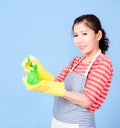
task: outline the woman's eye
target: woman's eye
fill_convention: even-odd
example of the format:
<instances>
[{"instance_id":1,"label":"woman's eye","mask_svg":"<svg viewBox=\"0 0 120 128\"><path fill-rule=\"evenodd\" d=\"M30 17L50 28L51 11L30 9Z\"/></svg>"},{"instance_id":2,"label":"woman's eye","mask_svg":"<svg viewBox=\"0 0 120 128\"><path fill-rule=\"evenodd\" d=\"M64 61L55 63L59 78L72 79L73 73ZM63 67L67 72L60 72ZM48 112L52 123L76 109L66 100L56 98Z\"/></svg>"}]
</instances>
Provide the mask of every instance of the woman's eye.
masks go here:
<instances>
[{"instance_id":1,"label":"woman's eye","mask_svg":"<svg viewBox=\"0 0 120 128\"><path fill-rule=\"evenodd\" d=\"M77 37L79 35L75 34L74 33L73 37Z\"/></svg>"},{"instance_id":2,"label":"woman's eye","mask_svg":"<svg viewBox=\"0 0 120 128\"><path fill-rule=\"evenodd\" d=\"M82 33L82 35L87 35L87 33Z\"/></svg>"}]
</instances>

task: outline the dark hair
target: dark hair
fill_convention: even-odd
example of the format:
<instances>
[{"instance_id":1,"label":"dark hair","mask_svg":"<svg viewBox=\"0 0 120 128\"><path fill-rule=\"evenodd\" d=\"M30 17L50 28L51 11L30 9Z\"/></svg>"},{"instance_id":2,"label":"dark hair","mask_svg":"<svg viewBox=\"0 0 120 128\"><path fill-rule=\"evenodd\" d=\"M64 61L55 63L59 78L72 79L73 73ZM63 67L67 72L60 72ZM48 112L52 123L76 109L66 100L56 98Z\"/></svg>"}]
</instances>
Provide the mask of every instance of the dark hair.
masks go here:
<instances>
[{"instance_id":1,"label":"dark hair","mask_svg":"<svg viewBox=\"0 0 120 128\"><path fill-rule=\"evenodd\" d=\"M96 33L98 33L99 30L103 31L102 32L102 37L99 42L99 48L100 48L102 53L105 54L106 50L107 51L109 47L109 40L106 36L106 32L105 31L102 27L99 18L92 14L87 14L85 15L80 16L75 19L72 27L72 31L74 31L74 27L76 23L77 24L83 22Z\"/></svg>"}]
</instances>

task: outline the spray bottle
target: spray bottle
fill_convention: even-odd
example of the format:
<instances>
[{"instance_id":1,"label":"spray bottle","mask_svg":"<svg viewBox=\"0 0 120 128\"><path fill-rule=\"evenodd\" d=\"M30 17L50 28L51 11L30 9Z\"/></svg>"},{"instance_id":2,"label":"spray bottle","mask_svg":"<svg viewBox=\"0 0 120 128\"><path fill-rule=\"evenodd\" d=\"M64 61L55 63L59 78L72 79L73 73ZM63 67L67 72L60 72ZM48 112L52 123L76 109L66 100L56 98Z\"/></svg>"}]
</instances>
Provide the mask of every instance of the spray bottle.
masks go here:
<instances>
[{"instance_id":1,"label":"spray bottle","mask_svg":"<svg viewBox=\"0 0 120 128\"><path fill-rule=\"evenodd\" d=\"M31 69L30 72L27 73L27 82L31 85L38 84L40 80L40 76L39 72L37 68L37 65L36 64L31 62L30 59L29 55L28 57L27 55L27 60L28 60L26 64L26 65L31 67L32 71Z\"/></svg>"}]
</instances>

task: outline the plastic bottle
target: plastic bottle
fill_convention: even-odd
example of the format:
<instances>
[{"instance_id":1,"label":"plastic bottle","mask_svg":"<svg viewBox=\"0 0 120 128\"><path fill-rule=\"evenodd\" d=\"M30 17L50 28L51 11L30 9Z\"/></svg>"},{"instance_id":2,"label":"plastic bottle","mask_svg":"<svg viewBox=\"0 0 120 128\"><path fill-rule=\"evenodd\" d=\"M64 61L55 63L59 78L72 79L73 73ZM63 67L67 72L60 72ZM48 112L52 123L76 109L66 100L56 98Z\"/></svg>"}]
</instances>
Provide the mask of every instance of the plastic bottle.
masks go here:
<instances>
[{"instance_id":1,"label":"plastic bottle","mask_svg":"<svg viewBox=\"0 0 120 128\"><path fill-rule=\"evenodd\" d=\"M27 56L28 61L27 65L28 65L33 69L31 71L27 73L27 82L31 85L38 84L40 80L40 75L38 70L37 69L37 65L31 62L29 56Z\"/></svg>"}]
</instances>

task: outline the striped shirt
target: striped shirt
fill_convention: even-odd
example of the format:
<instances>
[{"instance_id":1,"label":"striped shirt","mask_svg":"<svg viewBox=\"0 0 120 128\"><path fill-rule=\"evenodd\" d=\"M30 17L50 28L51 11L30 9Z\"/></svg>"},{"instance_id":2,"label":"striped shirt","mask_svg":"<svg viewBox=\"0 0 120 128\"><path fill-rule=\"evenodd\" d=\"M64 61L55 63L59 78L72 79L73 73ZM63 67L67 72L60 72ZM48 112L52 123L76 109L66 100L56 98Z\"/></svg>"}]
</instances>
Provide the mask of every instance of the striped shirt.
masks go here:
<instances>
[{"instance_id":1,"label":"striped shirt","mask_svg":"<svg viewBox=\"0 0 120 128\"><path fill-rule=\"evenodd\" d=\"M92 103L92 105L88 108L86 109L89 111L92 113L93 113L98 109L100 108L106 98L107 95L109 90L112 78L113 72L112 63L108 57L106 55L102 54L98 57L97 57L90 70L88 74L88 75L84 91L84 93ZM56 81L60 81L60 82L64 81L64 80L66 76L72 68L73 67L77 64L79 60L83 58L83 56L76 56L76 57L72 59L68 66L64 68L56 78ZM88 64L84 64L81 62L73 69L73 73L74 72L78 74L84 75L85 72L89 65L89 62Z\"/></svg>"}]
</instances>

